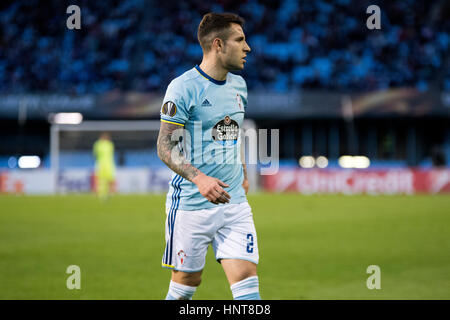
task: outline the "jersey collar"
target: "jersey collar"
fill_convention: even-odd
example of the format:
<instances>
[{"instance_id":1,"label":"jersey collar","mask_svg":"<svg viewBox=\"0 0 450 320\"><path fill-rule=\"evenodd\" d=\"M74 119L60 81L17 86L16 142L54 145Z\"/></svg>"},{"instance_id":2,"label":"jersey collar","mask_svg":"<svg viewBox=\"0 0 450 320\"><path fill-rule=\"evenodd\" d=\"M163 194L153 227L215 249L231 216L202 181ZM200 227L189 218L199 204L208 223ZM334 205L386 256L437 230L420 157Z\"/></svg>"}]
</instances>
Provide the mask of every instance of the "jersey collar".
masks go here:
<instances>
[{"instance_id":1,"label":"jersey collar","mask_svg":"<svg viewBox=\"0 0 450 320\"><path fill-rule=\"evenodd\" d=\"M226 82L226 80L218 80L214 79L208 75L202 70L200 68L197 64L195 67L195 68L201 75L207 79L215 84L220 85L224 85Z\"/></svg>"}]
</instances>

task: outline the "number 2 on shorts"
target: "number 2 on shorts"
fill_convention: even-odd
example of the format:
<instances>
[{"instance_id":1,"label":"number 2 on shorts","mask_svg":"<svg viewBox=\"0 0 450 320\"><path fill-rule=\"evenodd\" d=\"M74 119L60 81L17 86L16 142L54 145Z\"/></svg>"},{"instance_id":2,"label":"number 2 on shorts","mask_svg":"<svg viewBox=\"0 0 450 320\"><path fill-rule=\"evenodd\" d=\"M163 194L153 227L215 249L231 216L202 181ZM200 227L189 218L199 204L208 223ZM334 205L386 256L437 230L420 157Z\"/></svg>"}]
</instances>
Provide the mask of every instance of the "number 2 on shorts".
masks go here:
<instances>
[{"instance_id":1,"label":"number 2 on shorts","mask_svg":"<svg viewBox=\"0 0 450 320\"><path fill-rule=\"evenodd\" d=\"M248 235L247 233L247 239L248 241L247 246L246 248L248 253L253 253L253 236L250 232Z\"/></svg>"}]
</instances>

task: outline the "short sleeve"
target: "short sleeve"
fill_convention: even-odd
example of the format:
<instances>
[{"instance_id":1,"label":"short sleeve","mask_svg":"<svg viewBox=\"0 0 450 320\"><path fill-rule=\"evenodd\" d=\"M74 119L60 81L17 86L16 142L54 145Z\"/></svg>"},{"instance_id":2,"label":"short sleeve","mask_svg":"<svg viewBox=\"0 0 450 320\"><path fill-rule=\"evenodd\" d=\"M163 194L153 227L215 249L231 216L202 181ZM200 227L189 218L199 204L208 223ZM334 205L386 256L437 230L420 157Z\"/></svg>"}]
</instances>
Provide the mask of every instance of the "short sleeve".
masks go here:
<instances>
[{"instance_id":1,"label":"short sleeve","mask_svg":"<svg viewBox=\"0 0 450 320\"><path fill-rule=\"evenodd\" d=\"M172 81L167 88L160 112L161 121L180 125L184 125L187 121L189 117L188 105L186 104L187 96L182 82L176 81Z\"/></svg>"}]
</instances>

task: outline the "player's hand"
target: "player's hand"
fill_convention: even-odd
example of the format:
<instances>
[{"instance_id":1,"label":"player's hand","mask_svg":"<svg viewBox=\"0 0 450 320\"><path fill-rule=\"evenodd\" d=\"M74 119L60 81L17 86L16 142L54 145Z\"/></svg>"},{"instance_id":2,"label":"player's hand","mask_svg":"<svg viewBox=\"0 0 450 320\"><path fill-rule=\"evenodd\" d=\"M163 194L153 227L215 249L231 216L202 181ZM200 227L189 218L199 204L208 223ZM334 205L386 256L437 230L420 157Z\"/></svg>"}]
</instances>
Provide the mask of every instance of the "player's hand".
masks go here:
<instances>
[{"instance_id":1,"label":"player's hand","mask_svg":"<svg viewBox=\"0 0 450 320\"><path fill-rule=\"evenodd\" d=\"M228 203L231 197L223 188L229 187L229 185L216 178L208 176L202 173L193 178L192 181L196 184L198 188L200 193L209 201L215 204L224 203Z\"/></svg>"},{"instance_id":2,"label":"player's hand","mask_svg":"<svg viewBox=\"0 0 450 320\"><path fill-rule=\"evenodd\" d=\"M244 179L242 185L245 191L245 194L247 194L249 189L250 184L249 183L248 179Z\"/></svg>"}]
</instances>

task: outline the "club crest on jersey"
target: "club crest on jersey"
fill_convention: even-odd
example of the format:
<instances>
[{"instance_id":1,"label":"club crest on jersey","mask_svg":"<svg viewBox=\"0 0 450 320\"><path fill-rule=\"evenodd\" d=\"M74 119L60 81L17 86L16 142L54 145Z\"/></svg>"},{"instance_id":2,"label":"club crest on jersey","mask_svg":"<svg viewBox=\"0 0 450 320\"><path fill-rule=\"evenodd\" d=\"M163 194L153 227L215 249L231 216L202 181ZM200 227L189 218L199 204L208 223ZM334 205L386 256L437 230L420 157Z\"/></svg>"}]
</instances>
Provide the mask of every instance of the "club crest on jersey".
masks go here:
<instances>
[{"instance_id":1,"label":"club crest on jersey","mask_svg":"<svg viewBox=\"0 0 450 320\"><path fill-rule=\"evenodd\" d=\"M224 119L216 123L212 130L212 137L215 142L222 145L235 145L237 142L239 134L239 126L237 122L227 115Z\"/></svg>"},{"instance_id":2,"label":"club crest on jersey","mask_svg":"<svg viewBox=\"0 0 450 320\"><path fill-rule=\"evenodd\" d=\"M168 116L172 117L175 116L176 112L177 112L177 108L174 102L168 101L162 106L161 113Z\"/></svg>"},{"instance_id":3,"label":"club crest on jersey","mask_svg":"<svg viewBox=\"0 0 450 320\"><path fill-rule=\"evenodd\" d=\"M183 264L183 263L185 259L185 257L187 257L186 253L182 250L180 250L177 254L180 259L181 264Z\"/></svg>"}]
</instances>

